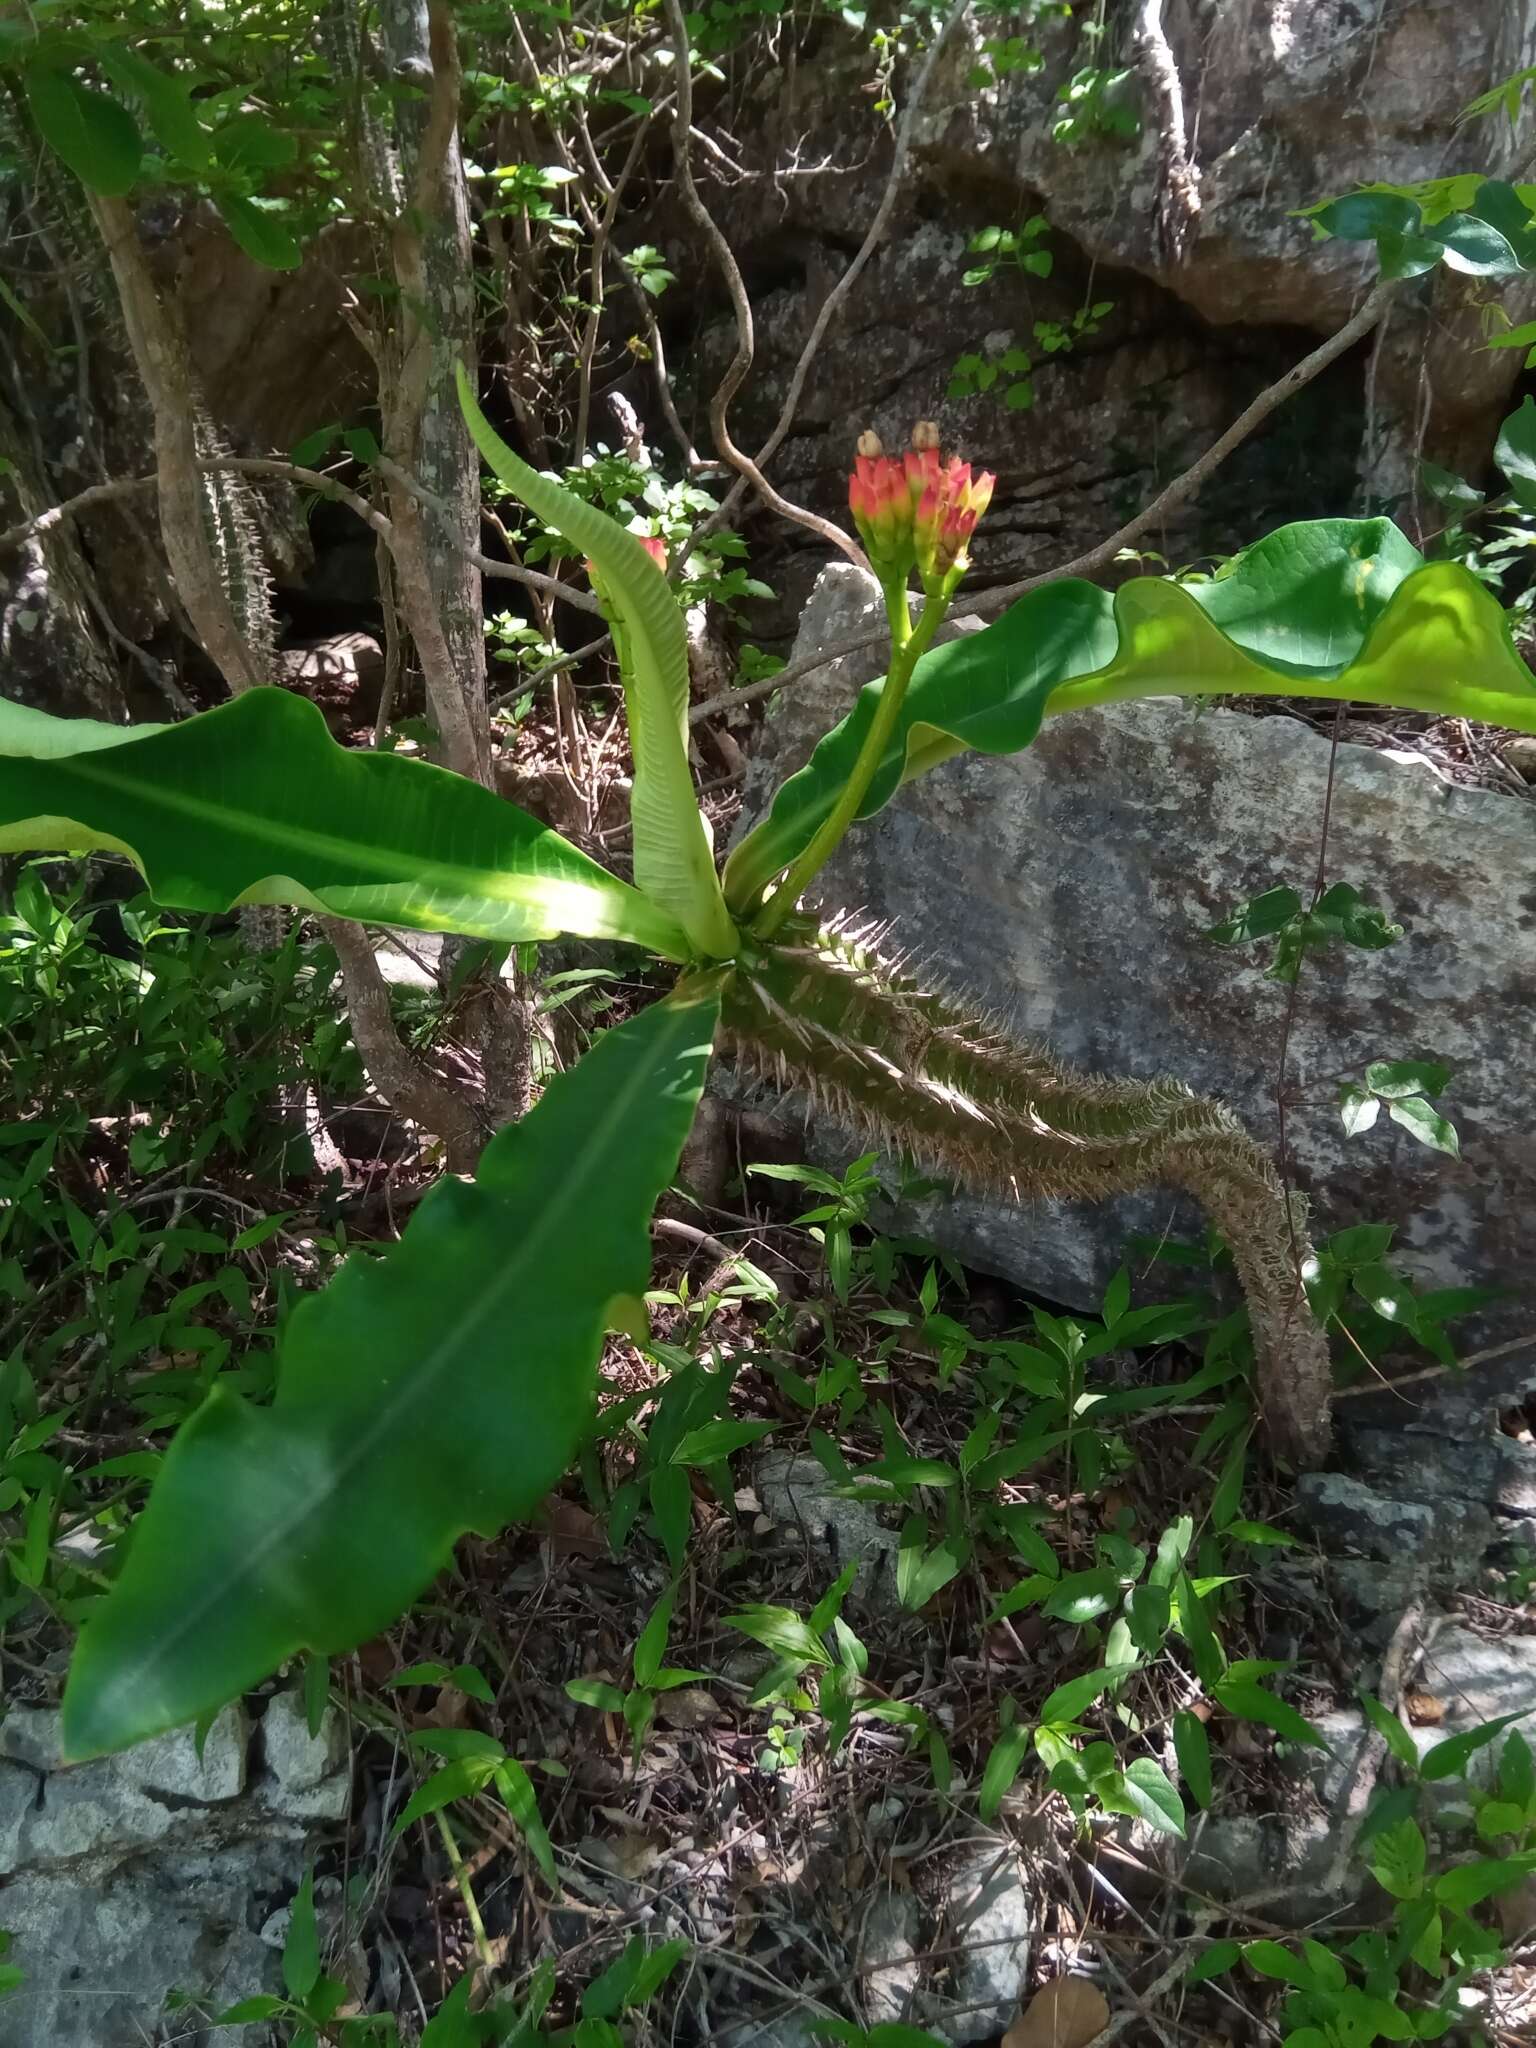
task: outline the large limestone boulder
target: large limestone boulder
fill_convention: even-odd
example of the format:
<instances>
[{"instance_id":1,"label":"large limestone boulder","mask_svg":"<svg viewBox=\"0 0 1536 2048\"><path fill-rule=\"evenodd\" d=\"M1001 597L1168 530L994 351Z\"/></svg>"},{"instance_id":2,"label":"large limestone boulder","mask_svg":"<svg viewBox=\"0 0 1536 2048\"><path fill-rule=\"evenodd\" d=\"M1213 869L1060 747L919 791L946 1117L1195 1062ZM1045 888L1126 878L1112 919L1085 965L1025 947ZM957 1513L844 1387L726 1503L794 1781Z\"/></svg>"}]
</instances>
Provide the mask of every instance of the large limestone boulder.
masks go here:
<instances>
[{"instance_id":1,"label":"large limestone boulder","mask_svg":"<svg viewBox=\"0 0 1536 2048\"><path fill-rule=\"evenodd\" d=\"M1160 699L1051 719L1027 752L998 760L963 754L907 787L883 813L855 828L823 878L822 900L893 922L892 940L1015 1026L1082 1066L1145 1078L1167 1073L1234 1106L1257 1136L1279 1149L1278 1085L1290 990L1262 976L1263 949L1227 950L1205 934L1234 904L1280 883L1311 891L1330 773L1330 743L1300 721ZM1428 1285L1480 1284L1510 1291L1483 1319L1494 1335L1529 1327L1528 1219L1536 1199L1536 806L1521 797L1450 784L1425 760L1346 743L1334 760L1326 874L1355 885L1407 929L1388 951L1327 950L1309 955L1290 1022L1286 1151L1323 1231L1367 1220L1396 1223L1403 1266ZM1101 1204L1012 1206L957 1196L908 1220L975 1264L1079 1309L1094 1305L1132 1233L1188 1232L1198 1221L1187 1203L1155 1194ZM1336 1105L1336 1085L1381 1058L1438 1058L1454 1071L1443 1105L1461 1133L1461 1159L1429 1150L1383 1118L1369 1134L1347 1138ZM764 725L747 798L753 813L881 666L876 653L846 658L783 693ZM879 623L879 596L861 572L840 564L825 570L802 624L796 657Z\"/></svg>"}]
</instances>

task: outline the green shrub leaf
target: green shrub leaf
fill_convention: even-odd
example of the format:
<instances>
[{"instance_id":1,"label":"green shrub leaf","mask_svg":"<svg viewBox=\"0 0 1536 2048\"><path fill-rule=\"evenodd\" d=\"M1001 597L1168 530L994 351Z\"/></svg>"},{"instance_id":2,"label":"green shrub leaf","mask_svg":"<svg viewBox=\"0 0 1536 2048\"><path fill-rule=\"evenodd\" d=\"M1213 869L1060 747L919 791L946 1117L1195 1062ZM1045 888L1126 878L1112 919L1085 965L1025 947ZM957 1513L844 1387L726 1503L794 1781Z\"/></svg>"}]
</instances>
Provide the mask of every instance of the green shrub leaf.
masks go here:
<instances>
[{"instance_id":1,"label":"green shrub leaf","mask_svg":"<svg viewBox=\"0 0 1536 2048\"><path fill-rule=\"evenodd\" d=\"M245 197L224 192L218 200L219 210L234 240L253 261L265 268L285 271L297 268L303 258L300 244L281 216Z\"/></svg>"},{"instance_id":2,"label":"green shrub leaf","mask_svg":"<svg viewBox=\"0 0 1536 2048\"><path fill-rule=\"evenodd\" d=\"M1536 731L1536 680L1517 656L1502 608L1467 569L1450 562L1427 563L1389 521L1337 519L1288 525L1248 549L1225 575L1191 587L1154 577L1135 577L1112 594L1079 579L1062 579L1030 592L985 630L932 649L916 666L889 748L870 785L860 816L881 810L900 785L966 747L997 755L1029 746L1046 714L1153 694L1325 696L1458 714ZM754 906L766 885L804 848L833 805L871 722L881 683L864 689L852 714L821 741L808 765L780 788L768 817L737 848L726 868L727 901L741 915Z\"/></svg>"},{"instance_id":3,"label":"green shrub leaf","mask_svg":"<svg viewBox=\"0 0 1536 2048\"><path fill-rule=\"evenodd\" d=\"M137 126L129 112L106 93L84 85L67 71L39 65L27 71L25 84L29 108L43 140L89 190L111 197L126 196L138 178L144 150Z\"/></svg>"},{"instance_id":4,"label":"green shrub leaf","mask_svg":"<svg viewBox=\"0 0 1536 2048\"><path fill-rule=\"evenodd\" d=\"M326 1291L300 1302L282 1331L275 1402L260 1410L217 1386L173 1442L114 1589L86 1617L64 1702L65 1744L73 1757L116 1749L214 1708L304 1648L338 1654L385 1627L434 1575L464 1531L490 1536L534 1507L568 1462L591 1413L597 1357L614 1298L641 1295L648 1279L650 1207L673 1173L698 1100L718 1011L714 997L676 995L606 1034L582 1062L555 1079L532 1113L491 1142L473 1184L448 1178L424 1199L399 1243L381 1258L353 1257Z\"/></svg>"},{"instance_id":5,"label":"green shrub leaf","mask_svg":"<svg viewBox=\"0 0 1536 2048\"><path fill-rule=\"evenodd\" d=\"M242 903L278 902L349 918L505 941L553 938L563 933L629 941L676 960L687 956L687 940L677 923L533 817L460 776L400 756L348 751L333 742L316 707L279 689L259 689L174 727L129 728L51 716L0 700L0 851L118 851L139 865L159 903L187 911L220 912Z\"/></svg>"},{"instance_id":6,"label":"green shrub leaf","mask_svg":"<svg viewBox=\"0 0 1536 2048\"><path fill-rule=\"evenodd\" d=\"M1210 1808L1213 1796L1212 1760L1208 1732L1202 1719L1190 1710L1178 1710L1173 1717L1173 1735L1176 1755L1181 1773L1192 1798L1203 1809Z\"/></svg>"}]
</instances>

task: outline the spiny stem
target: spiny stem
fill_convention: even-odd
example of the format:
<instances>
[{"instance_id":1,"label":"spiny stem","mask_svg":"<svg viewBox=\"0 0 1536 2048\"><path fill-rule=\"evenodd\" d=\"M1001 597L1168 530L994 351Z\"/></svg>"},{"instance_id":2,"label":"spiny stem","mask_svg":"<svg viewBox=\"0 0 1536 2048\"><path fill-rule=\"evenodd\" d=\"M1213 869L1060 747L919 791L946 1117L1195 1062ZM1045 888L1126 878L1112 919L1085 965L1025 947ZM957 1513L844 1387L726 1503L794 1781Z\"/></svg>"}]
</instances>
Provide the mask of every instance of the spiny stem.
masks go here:
<instances>
[{"instance_id":1,"label":"spiny stem","mask_svg":"<svg viewBox=\"0 0 1536 2048\"><path fill-rule=\"evenodd\" d=\"M807 887L829 859L855 819L894 734L910 678L919 659L926 652L948 607L948 593L928 596L915 629L910 627L905 588L891 585L884 590L894 645L891 664L870 726L848 778L830 811L752 924L754 934L763 939L775 932L792 912Z\"/></svg>"}]
</instances>

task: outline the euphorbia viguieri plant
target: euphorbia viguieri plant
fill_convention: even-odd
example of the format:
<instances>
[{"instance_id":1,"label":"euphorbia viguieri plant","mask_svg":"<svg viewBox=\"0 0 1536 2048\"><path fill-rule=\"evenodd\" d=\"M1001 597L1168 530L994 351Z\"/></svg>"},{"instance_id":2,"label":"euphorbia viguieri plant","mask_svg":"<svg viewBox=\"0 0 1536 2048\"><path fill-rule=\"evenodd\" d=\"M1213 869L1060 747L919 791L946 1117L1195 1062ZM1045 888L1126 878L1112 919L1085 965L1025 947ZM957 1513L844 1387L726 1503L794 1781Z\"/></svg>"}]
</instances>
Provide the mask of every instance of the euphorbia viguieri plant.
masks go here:
<instances>
[{"instance_id":1,"label":"euphorbia viguieri plant","mask_svg":"<svg viewBox=\"0 0 1536 2048\"><path fill-rule=\"evenodd\" d=\"M1081 580L1039 587L983 631L933 646L992 482L941 456L927 427L901 460L865 439L852 482L851 505L886 595L894 644L887 678L868 687L719 873L688 770L685 629L666 576L639 539L519 460L486 424L461 376L461 397L479 448L502 481L591 560L620 661L633 755L634 884L610 875L562 837L480 786L423 763L340 749L308 702L265 688L170 728L117 729L0 704L0 849L113 849L137 862L160 903L192 912L277 902L348 918L517 943L571 934L639 947L679 970L672 991L614 1030L486 1148L474 1181L445 1177L383 1256L356 1256L281 1329L275 1399L260 1407L217 1384L172 1444L110 1589L84 1621L64 1702L69 1754L107 1752L213 1709L302 1650L337 1654L386 1626L424 1588L465 1531L489 1536L532 1509L569 1462L590 1419L604 1330L635 1327L648 1277L650 1210L674 1174L715 1046L954 1179L1023 1197L1170 1185L1194 1191L1230 1245L1249 1305L1257 1398L1277 1448L1305 1460L1326 1443L1329 1368L1300 1284L1306 1231L1264 1152L1225 1110L1178 1085L1084 1077L886 960L841 917L807 911L802 901L847 827L962 747L998 754L1028 746L1044 718L1148 694L1301 694L1434 709L1536 732L1536 691L1493 597L1459 565L1426 562L1386 520L1312 522L1274 532L1207 584L1137 576L1111 595ZM917 569L924 601L913 625L907 584Z\"/></svg>"}]
</instances>

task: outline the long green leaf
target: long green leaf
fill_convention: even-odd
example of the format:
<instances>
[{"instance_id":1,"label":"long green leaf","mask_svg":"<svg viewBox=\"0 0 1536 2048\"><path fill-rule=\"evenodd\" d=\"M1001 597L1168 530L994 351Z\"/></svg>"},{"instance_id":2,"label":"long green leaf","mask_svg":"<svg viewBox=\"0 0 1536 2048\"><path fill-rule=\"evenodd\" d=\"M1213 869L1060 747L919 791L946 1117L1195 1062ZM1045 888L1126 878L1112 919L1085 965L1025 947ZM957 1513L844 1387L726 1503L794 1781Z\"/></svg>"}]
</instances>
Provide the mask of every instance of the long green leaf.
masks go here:
<instances>
[{"instance_id":1,"label":"long green leaf","mask_svg":"<svg viewBox=\"0 0 1536 2048\"><path fill-rule=\"evenodd\" d=\"M138 128L128 111L108 95L79 81L67 70L40 63L28 69L24 84L31 114L44 141L89 190L113 197L127 195L139 176L143 151Z\"/></svg>"},{"instance_id":2,"label":"long green leaf","mask_svg":"<svg viewBox=\"0 0 1536 2048\"><path fill-rule=\"evenodd\" d=\"M632 799L635 875L639 887L686 930L699 952L708 957L734 957L738 941L723 900L707 828L694 793L687 752L688 670L686 634L676 599L660 570L635 537L612 519L525 463L501 440L480 412L463 368L457 371L460 402L472 436L493 473L548 526L558 531L594 563L617 616L612 622L621 659L634 772Z\"/></svg>"},{"instance_id":3,"label":"long green leaf","mask_svg":"<svg viewBox=\"0 0 1536 2048\"><path fill-rule=\"evenodd\" d=\"M675 995L607 1034L582 1062L555 1080L532 1113L491 1142L473 1184L447 1178L424 1200L400 1242L381 1258L354 1255L329 1288L296 1307L281 1338L276 1400L261 1410L217 1386L172 1444L115 1586L85 1620L63 1704L66 1749L76 1757L114 1750L213 1709L303 1649L335 1655L385 1627L428 1582L466 1530L489 1536L532 1509L565 1467L592 1412L596 1362L615 1299L641 1295L649 1279L649 1211L674 1170L698 1100L719 1008L715 995Z\"/></svg>"},{"instance_id":4,"label":"long green leaf","mask_svg":"<svg viewBox=\"0 0 1536 2048\"><path fill-rule=\"evenodd\" d=\"M1308 521L1283 528L1246 550L1226 575L1203 585L1181 585L1156 577L1136 577L1111 594L1076 578L1041 586L983 631L947 642L919 661L892 741L859 814L878 812L901 784L966 747L996 755L1030 745L1046 715L1150 695L1278 695L1326 697L1437 711L1536 732L1536 681L1515 652L1505 615L1490 593L1459 563L1427 563L1388 520ZM830 809L857 755L883 684L866 686L850 716L822 740L807 766L781 786L768 817L736 850L726 868L726 900L738 915L748 914L766 885L803 849Z\"/></svg>"},{"instance_id":5,"label":"long green leaf","mask_svg":"<svg viewBox=\"0 0 1536 2048\"><path fill-rule=\"evenodd\" d=\"M673 920L539 821L478 786L440 769L394 756L348 751L331 740L320 712L304 698L263 688L173 727L129 728L53 717L0 700L0 850L116 850L140 866L159 902L185 911L222 911L241 903L285 903L349 918L512 942L565 934L630 941L677 961L688 955L688 940Z\"/></svg>"}]
</instances>

